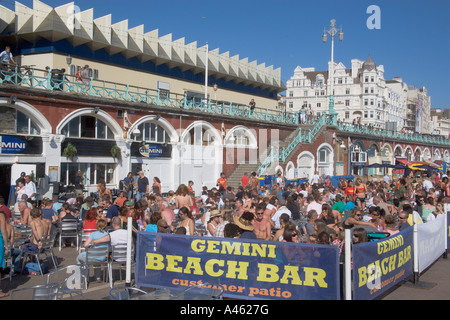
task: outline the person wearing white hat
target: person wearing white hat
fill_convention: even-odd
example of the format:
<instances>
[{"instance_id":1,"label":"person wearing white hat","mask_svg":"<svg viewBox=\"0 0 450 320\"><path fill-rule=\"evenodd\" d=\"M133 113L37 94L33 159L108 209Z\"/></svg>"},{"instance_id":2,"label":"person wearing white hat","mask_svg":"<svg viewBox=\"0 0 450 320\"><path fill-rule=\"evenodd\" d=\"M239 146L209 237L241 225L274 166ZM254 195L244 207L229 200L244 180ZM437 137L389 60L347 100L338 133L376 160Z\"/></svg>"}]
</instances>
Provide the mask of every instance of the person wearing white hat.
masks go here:
<instances>
[{"instance_id":1,"label":"person wearing white hat","mask_svg":"<svg viewBox=\"0 0 450 320\"><path fill-rule=\"evenodd\" d=\"M211 211L209 221L207 225L207 232L206 236L211 237L214 235L214 231L217 226L219 225L220 221L221 214L220 214L219 210L216 209Z\"/></svg>"}]
</instances>

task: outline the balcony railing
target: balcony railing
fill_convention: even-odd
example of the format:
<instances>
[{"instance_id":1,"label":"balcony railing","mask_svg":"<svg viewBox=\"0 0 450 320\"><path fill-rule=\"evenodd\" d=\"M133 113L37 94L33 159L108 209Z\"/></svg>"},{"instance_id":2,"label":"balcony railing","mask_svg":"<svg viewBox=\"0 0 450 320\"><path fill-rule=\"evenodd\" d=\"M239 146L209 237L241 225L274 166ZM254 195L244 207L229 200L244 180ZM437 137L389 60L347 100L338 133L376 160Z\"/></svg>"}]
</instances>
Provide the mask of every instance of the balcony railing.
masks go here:
<instances>
[{"instance_id":1,"label":"balcony railing","mask_svg":"<svg viewBox=\"0 0 450 320\"><path fill-rule=\"evenodd\" d=\"M0 68L0 84L7 84L30 88L79 94L94 97L107 98L156 106L198 111L213 114L218 114L241 118L298 125L298 113L281 112L277 110L258 108L251 109L248 105L237 104L232 102L221 102L208 99L196 99L184 94L171 93L168 95L161 91L118 83L92 79L79 79L75 76L59 73L58 70L41 70L28 67L8 67L3 64Z\"/></svg>"},{"instance_id":2,"label":"balcony railing","mask_svg":"<svg viewBox=\"0 0 450 320\"><path fill-rule=\"evenodd\" d=\"M414 133L405 133L380 129L367 126L349 124L337 121L336 116L324 114L311 120L314 126L311 130L299 130L298 134L293 139L291 143L285 148L280 149L276 147L272 146L269 154L258 168L257 172L259 176L263 175L270 166L279 163L284 163L288 157L300 143L311 143L319 132L323 126L330 125L336 126L339 131L361 135L368 135L379 136L394 140L402 140L420 143L423 144L434 144L444 146L450 146L450 140L440 136L430 136Z\"/></svg>"},{"instance_id":3,"label":"balcony railing","mask_svg":"<svg viewBox=\"0 0 450 320\"><path fill-rule=\"evenodd\" d=\"M370 135L379 136L394 140L403 140L426 144L434 144L446 146L450 146L450 140L442 136L434 136L422 134L414 133L405 133L394 131L382 129L375 128L367 126L356 125L340 122L336 124L340 132L341 131L365 135Z\"/></svg>"}]
</instances>

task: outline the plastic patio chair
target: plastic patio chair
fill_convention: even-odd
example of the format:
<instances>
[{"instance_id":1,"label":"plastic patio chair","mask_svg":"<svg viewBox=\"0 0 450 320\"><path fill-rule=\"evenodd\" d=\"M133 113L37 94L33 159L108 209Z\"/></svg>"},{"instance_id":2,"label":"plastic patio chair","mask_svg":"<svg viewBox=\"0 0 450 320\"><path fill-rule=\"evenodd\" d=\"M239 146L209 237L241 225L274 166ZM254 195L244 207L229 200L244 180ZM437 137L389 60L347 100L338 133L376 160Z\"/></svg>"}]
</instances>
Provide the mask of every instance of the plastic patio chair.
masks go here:
<instances>
[{"instance_id":1,"label":"plastic patio chair","mask_svg":"<svg viewBox=\"0 0 450 320\"><path fill-rule=\"evenodd\" d=\"M61 251L62 241L63 239L68 238L76 238L77 248L78 251L79 243L79 239L78 220L76 219L64 219L62 220L61 221L61 225L59 229L59 251Z\"/></svg>"},{"instance_id":2,"label":"plastic patio chair","mask_svg":"<svg viewBox=\"0 0 450 320\"><path fill-rule=\"evenodd\" d=\"M111 300L130 300L131 296L135 293L140 294L147 294L149 293L141 289L133 287L115 287L117 288L112 288L109 293Z\"/></svg>"},{"instance_id":3,"label":"plastic patio chair","mask_svg":"<svg viewBox=\"0 0 450 320\"><path fill-rule=\"evenodd\" d=\"M197 291L198 293L206 295L211 297L210 301L211 300L222 300L222 296L224 292L224 288L221 285L217 284L201 283L194 286L192 286L188 288L184 291L185 293L191 291Z\"/></svg>"},{"instance_id":4,"label":"plastic patio chair","mask_svg":"<svg viewBox=\"0 0 450 320\"><path fill-rule=\"evenodd\" d=\"M54 234L48 235L43 236L41 240L42 247L39 251L35 253L23 252L22 270L22 272L25 265L26 258L29 258L34 257L37 263L38 262L39 262L39 257L40 255L45 253L46 257L50 256L54 265L55 269L57 269L57 264L53 253L53 249L54 243L57 235L55 232ZM40 262L39 265L41 276L43 276L42 268Z\"/></svg>"},{"instance_id":5,"label":"plastic patio chair","mask_svg":"<svg viewBox=\"0 0 450 320\"><path fill-rule=\"evenodd\" d=\"M60 300L62 297L61 293L61 289L62 283L58 282L56 283L46 284L23 288L13 290L11 293L11 300ZM22 296L26 294L26 297Z\"/></svg>"},{"instance_id":6,"label":"plastic patio chair","mask_svg":"<svg viewBox=\"0 0 450 320\"><path fill-rule=\"evenodd\" d=\"M127 258L127 246L125 245L118 245L116 246L112 246L111 249L111 258L109 261L109 273L110 287L113 288L113 274L114 266L118 264L119 268L120 280L122 280L122 266L126 266ZM132 245L131 257L132 261L131 268L135 264L134 261L134 245Z\"/></svg>"},{"instance_id":7,"label":"plastic patio chair","mask_svg":"<svg viewBox=\"0 0 450 320\"><path fill-rule=\"evenodd\" d=\"M109 244L100 246L92 247L87 247L85 253L86 253L85 264L88 267L92 266L93 268L100 267L104 272L103 280L105 281L105 274L109 276L109 261L110 245ZM89 278L87 273L86 281L89 282ZM106 268L108 272L104 273Z\"/></svg>"},{"instance_id":8,"label":"plastic patio chair","mask_svg":"<svg viewBox=\"0 0 450 320\"><path fill-rule=\"evenodd\" d=\"M83 300L85 299L83 290L87 288L87 272L89 271L86 265L77 264L75 265L70 265L53 271L47 274L46 284L54 283L57 281L62 281L61 290L61 295L69 294L72 299L72 294L76 294L81 295Z\"/></svg>"},{"instance_id":9,"label":"plastic patio chair","mask_svg":"<svg viewBox=\"0 0 450 320\"><path fill-rule=\"evenodd\" d=\"M79 252L81 252L85 250L85 248L83 246L85 242L86 242L89 237L91 233L97 231L97 229L83 229L81 232L81 240L79 246Z\"/></svg>"}]
</instances>

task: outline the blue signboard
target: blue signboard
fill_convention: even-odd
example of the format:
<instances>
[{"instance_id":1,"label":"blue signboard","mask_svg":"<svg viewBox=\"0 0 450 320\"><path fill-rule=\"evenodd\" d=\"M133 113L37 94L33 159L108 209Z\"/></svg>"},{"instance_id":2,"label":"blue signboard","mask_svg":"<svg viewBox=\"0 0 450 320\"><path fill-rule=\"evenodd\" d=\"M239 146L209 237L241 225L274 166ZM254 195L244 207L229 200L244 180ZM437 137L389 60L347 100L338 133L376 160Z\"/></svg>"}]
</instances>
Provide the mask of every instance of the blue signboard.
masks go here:
<instances>
[{"instance_id":1,"label":"blue signboard","mask_svg":"<svg viewBox=\"0 0 450 320\"><path fill-rule=\"evenodd\" d=\"M147 144L139 148L139 151L142 156L150 158L161 157L163 154L163 149L161 146L149 144Z\"/></svg>"},{"instance_id":2,"label":"blue signboard","mask_svg":"<svg viewBox=\"0 0 450 320\"><path fill-rule=\"evenodd\" d=\"M363 243L353 246L353 286L354 300L371 300L395 285L413 273L413 227L410 227L403 231L387 238L374 242Z\"/></svg>"},{"instance_id":3,"label":"blue signboard","mask_svg":"<svg viewBox=\"0 0 450 320\"><path fill-rule=\"evenodd\" d=\"M202 237L143 232L139 232L137 240L136 274L136 285L144 287L163 288L170 288L182 290L200 283L219 284L224 288L224 296L239 299L313 300L340 300L339 254L337 246L310 245L256 240Z\"/></svg>"},{"instance_id":4,"label":"blue signboard","mask_svg":"<svg viewBox=\"0 0 450 320\"><path fill-rule=\"evenodd\" d=\"M20 153L26 149L26 143L23 141L15 137L7 136L0 136L0 154L16 154Z\"/></svg>"}]
</instances>

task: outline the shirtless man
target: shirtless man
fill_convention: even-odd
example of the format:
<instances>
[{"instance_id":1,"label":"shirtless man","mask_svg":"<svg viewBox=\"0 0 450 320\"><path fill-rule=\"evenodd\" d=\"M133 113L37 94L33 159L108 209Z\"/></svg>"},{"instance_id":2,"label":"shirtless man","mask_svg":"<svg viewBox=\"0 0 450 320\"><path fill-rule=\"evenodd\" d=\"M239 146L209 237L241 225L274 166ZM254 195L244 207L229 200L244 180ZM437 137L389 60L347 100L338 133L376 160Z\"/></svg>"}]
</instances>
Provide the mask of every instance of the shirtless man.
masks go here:
<instances>
[{"instance_id":1,"label":"shirtless man","mask_svg":"<svg viewBox=\"0 0 450 320\"><path fill-rule=\"evenodd\" d=\"M243 201L240 199L239 199L235 201L235 207L236 207L234 215L237 217L240 217L243 213L245 211L243 205Z\"/></svg>"},{"instance_id":2,"label":"shirtless man","mask_svg":"<svg viewBox=\"0 0 450 320\"><path fill-rule=\"evenodd\" d=\"M252 172L252 176L250 182L250 190L256 190L254 189L258 190L260 186L260 184L259 180L256 175L256 172Z\"/></svg>"},{"instance_id":3,"label":"shirtless man","mask_svg":"<svg viewBox=\"0 0 450 320\"><path fill-rule=\"evenodd\" d=\"M264 218L264 214L265 210L264 206L258 205L256 209L256 219L253 220L252 223L254 227L254 234L255 232L257 238L262 240L266 240L266 241L270 240L272 236L271 231L272 227L270 222L266 219Z\"/></svg>"},{"instance_id":4,"label":"shirtless man","mask_svg":"<svg viewBox=\"0 0 450 320\"><path fill-rule=\"evenodd\" d=\"M174 230L174 225L173 227L172 222L176 219L175 216L174 212L169 207L169 203L166 201L162 201L161 204L161 216L167 223L167 224L172 231Z\"/></svg>"},{"instance_id":5,"label":"shirtless man","mask_svg":"<svg viewBox=\"0 0 450 320\"><path fill-rule=\"evenodd\" d=\"M36 244L40 248L42 247L41 240L43 236L48 235L50 234L51 228L51 222L46 220L42 219L42 215L41 211L37 208L33 208L30 213L30 214L32 220L30 225L32 229L33 234L31 239L32 243Z\"/></svg>"},{"instance_id":6,"label":"shirtless man","mask_svg":"<svg viewBox=\"0 0 450 320\"><path fill-rule=\"evenodd\" d=\"M32 220L30 215L31 209L28 207L26 202L22 201L20 201L18 205L18 210L19 208L21 218L20 221L22 225L30 225Z\"/></svg>"}]
</instances>

